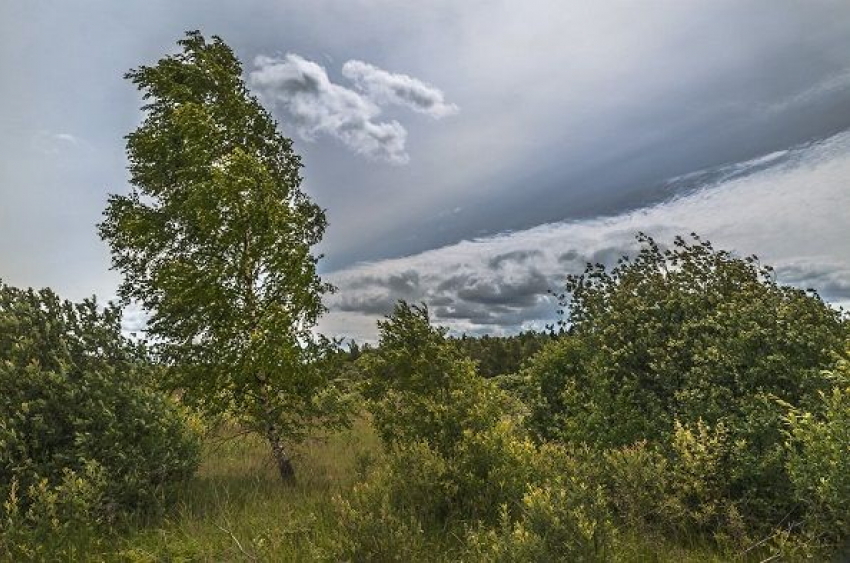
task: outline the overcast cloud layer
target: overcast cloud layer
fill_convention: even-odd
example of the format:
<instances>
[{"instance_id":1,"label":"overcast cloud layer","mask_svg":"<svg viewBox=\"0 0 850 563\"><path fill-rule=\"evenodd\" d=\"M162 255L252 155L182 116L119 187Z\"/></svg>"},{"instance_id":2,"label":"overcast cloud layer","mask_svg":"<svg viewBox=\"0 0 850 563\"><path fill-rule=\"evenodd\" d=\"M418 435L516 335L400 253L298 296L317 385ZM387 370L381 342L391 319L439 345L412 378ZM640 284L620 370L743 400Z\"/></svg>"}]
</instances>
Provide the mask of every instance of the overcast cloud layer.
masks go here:
<instances>
[{"instance_id":1,"label":"overcast cloud layer","mask_svg":"<svg viewBox=\"0 0 850 563\"><path fill-rule=\"evenodd\" d=\"M558 284L560 274L588 257L617 255L640 227L664 237L695 230L743 253L755 252L775 262L788 282L815 285L834 300L846 300L846 256L835 241L850 239L843 136L850 126L850 2L757 0L572 2L487 0L410 2L390 0L243 0L180 0L53 2L0 2L0 278L17 285L51 286L67 297L113 296L117 280L95 228L109 193L128 190L123 137L142 121L140 95L122 77L127 70L169 54L186 29L221 35L243 62L246 81L263 100L303 158L304 189L326 210L330 225L320 248L322 273L341 285L328 326L339 333L368 334L374 318L397 296L429 300L440 317L462 331L508 331L545 318L553 308L539 298L539 289ZM810 151L791 148L827 137L833 140Z\"/></svg>"},{"instance_id":2,"label":"overcast cloud layer","mask_svg":"<svg viewBox=\"0 0 850 563\"><path fill-rule=\"evenodd\" d=\"M848 241L848 211L850 207L850 133L843 133L825 141L772 154L717 169L694 172L689 178L672 178L671 184L696 179L703 181L686 194L663 203L619 215L591 220L543 225L533 229L460 243L406 258L364 264L335 273L331 278L341 291L329 300L332 310L322 327L330 333L372 340L375 336L375 321L391 311L397 299L428 303L436 321L459 333L511 333L524 328L541 329L554 319L555 305L546 290L561 288L566 273L580 273L587 262L613 265L619 257L636 251L635 235L640 231L654 235L660 244L671 244L673 237L695 231L719 246L744 255L757 254L763 262L776 267L779 281L815 290L833 303L850 303L850 245Z\"/></svg>"}]
</instances>

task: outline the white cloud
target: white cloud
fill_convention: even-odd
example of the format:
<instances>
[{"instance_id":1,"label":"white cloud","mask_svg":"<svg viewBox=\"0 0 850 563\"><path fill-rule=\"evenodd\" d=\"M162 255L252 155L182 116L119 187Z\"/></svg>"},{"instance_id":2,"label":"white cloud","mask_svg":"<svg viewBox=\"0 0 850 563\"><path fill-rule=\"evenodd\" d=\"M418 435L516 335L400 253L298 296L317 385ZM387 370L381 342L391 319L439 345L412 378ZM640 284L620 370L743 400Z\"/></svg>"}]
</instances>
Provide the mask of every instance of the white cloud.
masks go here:
<instances>
[{"instance_id":1,"label":"white cloud","mask_svg":"<svg viewBox=\"0 0 850 563\"><path fill-rule=\"evenodd\" d=\"M716 245L743 255L757 254L762 261L776 267L780 281L818 290L826 299L838 304L850 300L850 189L846 186L850 173L850 133L846 132L817 144L718 169L712 177L721 179L689 194L660 204L611 217L542 225L535 228L456 244L403 258L356 265L328 276L341 290L329 300L331 311L320 327L328 333L366 339L375 338L374 321L389 311L396 298L430 303L436 321L456 331L500 333L531 325L539 326L554 316L554 305L546 294L546 288L558 289L565 273L581 271L587 261L612 263L618 256L635 248L634 235L643 230L665 243L674 236L695 231Z\"/></svg>"},{"instance_id":2,"label":"white cloud","mask_svg":"<svg viewBox=\"0 0 850 563\"><path fill-rule=\"evenodd\" d=\"M364 93L375 102L381 104L392 104L404 106L416 112L425 114L437 119L456 114L459 110L458 105L446 103L444 94L440 89L405 74L391 73L367 63L357 60L349 60L342 68L342 74L354 83L356 88Z\"/></svg>"},{"instance_id":3,"label":"white cloud","mask_svg":"<svg viewBox=\"0 0 850 563\"><path fill-rule=\"evenodd\" d=\"M256 68L249 75L249 83L267 103L283 107L294 120L300 135L307 140L312 140L320 134L326 134L338 139L354 151L367 157L396 164L406 164L410 159L405 150L407 131L398 121L376 121L382 111L375 103L357 92L331 82L324 67L294 54L287 54L284 58L257 57L254 62Z\"/></svg>"},{"instance_id":4,"label":"white cloud","mask_svg":"<svg viewBox=\"0 0 850 563\"><path fill-rule=\"evenodd\" d=\"M255 69L249 73L249 82L265 102L285 110L293 120L301 137L311 141L323 134L335 137L355 152L376 160L381 160L396 164L405 164L410 161L406 148L407 129L395 120L380 121L381 105L392 104L401 105L438 119L458 112L457 105L446 103L440 90L408 75L391 73L361 61L350 60L343 66L342 73L356 85L356 90L332 82L323 66L291 53L281 58L258 56L254 62Z\"/></svg>"}]
</instances>

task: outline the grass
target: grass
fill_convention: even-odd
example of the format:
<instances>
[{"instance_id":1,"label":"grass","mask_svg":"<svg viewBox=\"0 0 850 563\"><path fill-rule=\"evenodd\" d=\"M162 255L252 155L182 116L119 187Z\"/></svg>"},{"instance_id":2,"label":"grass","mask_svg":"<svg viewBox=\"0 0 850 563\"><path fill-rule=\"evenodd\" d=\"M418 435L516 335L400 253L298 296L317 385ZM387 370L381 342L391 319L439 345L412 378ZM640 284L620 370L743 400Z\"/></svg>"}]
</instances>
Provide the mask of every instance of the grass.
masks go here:
<instances>
[{"instance_id":1,"label":"grass","mask_svg":"<svg viewBox=\"0 0 850 563\"><path fill-rule=\"evenodd\" d=\"M118 540L114 555L120 560L141 561L313 561L327 559L336 534L334 497L348 489L356 479L358 463L378 447L377 439L366 421L360 420L353 428L304 445L295 453L298 482L294 487L282 484L270 460L267 444L255 436L242 436L228 440L214 439L207 444L203 462L197 477L179 495L176 505L164 519L149 527L136 530Z\"/></svg>"},{"instance_id":2,"label":"grass","mask_svg":"<svg viewBox=\"0 0 850 563\"><path fill-rule=\"evenodd\" d=\"M339 535L334 497L346 493L357 480L370 457L379 452L380 444L368 421L360 419L351 429L305 444L294 454L299 481L293 487L282 484L270 458L266 443L256 436L244 435L229 439L219 437L206 442L203 461L197 476L179 492L173 508L163 517L88 546L87 559L93 561L172 562L268 561L283 562L333 561L333 546ZM620 535L613 556L615 561L670 563L722 562L729 559L708 545L690 542L674 542L667 538L623 531ZM435 545L434 560L447 560Z\"/></svg>"}]
</instances>

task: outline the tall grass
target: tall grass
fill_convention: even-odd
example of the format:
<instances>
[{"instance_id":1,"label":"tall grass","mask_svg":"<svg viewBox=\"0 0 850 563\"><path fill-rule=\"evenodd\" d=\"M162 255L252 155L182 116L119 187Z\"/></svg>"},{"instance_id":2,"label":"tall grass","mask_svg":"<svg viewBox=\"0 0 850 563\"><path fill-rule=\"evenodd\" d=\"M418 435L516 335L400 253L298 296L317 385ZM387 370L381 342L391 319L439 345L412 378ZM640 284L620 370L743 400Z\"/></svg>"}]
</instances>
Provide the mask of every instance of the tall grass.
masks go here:
<instances>
[{"instance_id":1,"label":"tall grass","mask_svg":"<svg viewBox=\"0 0 850 563\"><path fill-rule=\"evenodd\" d=\"M172 512L162 520L119 539L114 554L102 554L122 560L142 561L314 561L332 558L331 551L336 535L334 496L347 490L353 483L358 473L356 464L378 448L377 441L368 422L360 420L349 430L307 443L295 453L298 478L296 486L284 486L270 460L267 444L255 436L248 435L231 438L218 436L208 441L198 476L181 494Z\"/></svg>"},{"instance_id":2,"label":"tall grass","mask_svg":"<svg viewBox=\"0 0 850 563\"><path fill-rule=\"evenodd\" d=\"M364 468L380 449L379 441L368 421L360 418L351 429L307 443L295 452L299 481L293 486L283 485L272 462L265 442L255 436L223 432L207 440L202 464L197 476L181 491L172 509L159 519L142 522L120 535L81 545L75 552L85 553L89 561L174 562L264 561L275 562L336 561L335 546L339 538L339 514L334 498L339 495L345 495L364 473ZM614 562L720 562L728 560L709 545L684 540L680 542L658 536L632 533L622 530L611 557ZM449 561L463 551L444 552L446 545L435 545L428 559L435 561Z\"/></svg>"}]
</instances>

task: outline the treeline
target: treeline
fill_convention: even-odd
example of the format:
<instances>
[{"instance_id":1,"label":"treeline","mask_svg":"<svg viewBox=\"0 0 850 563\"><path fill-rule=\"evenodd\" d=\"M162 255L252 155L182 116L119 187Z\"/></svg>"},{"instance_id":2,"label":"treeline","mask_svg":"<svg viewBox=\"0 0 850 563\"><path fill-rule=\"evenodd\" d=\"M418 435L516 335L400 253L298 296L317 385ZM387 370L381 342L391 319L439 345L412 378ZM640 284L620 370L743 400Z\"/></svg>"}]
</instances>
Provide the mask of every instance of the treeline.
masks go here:
<instances>
[{"instance_id":1,"label":"treeline","mask_svg":"<svg viewBox=\"0 0 850 563\"><path fill-rule=\"evenodd\" d=\"M522 331L515 335L499 336L484 335L475 337L464 334L460 336L449 336L448 340L463 354L475 362L477 373L487 378L512 374L520 370L524 363L536 354L549 342L563 335L563 331L556 332L551 330L546 332L530 331ZM354 340L349 340L344 348L346 359L353 362L360 358L363 354L373 352L375 348L367 343L359 344Z\"/></svg>"},{"instance_id":2,"label":"treeline","mask_svg":"<svg viewBox=\"0 0 850 563\"><path fill-rule=\"evenodd\" d=\"M523 331L515 335L505 336L497 336L483 335L479 337L472 337L464 335L450 339L464 354L476 362L477 370L480 375L489 378L514 373L520 370L524 363L536 354L548 343L558 337L558 333L552 332Z\"/></svg>"}]
</instances>

